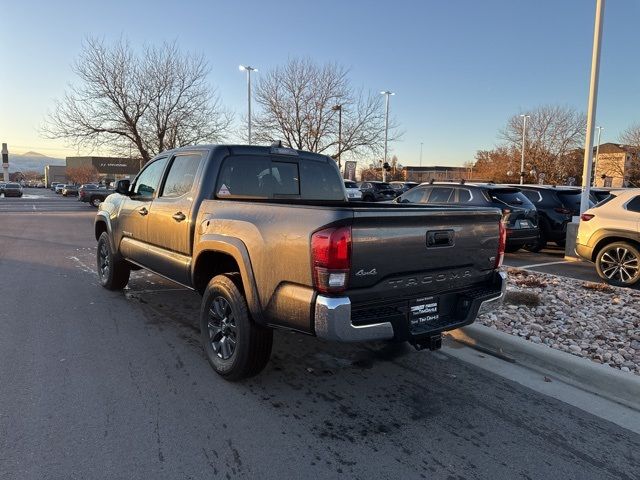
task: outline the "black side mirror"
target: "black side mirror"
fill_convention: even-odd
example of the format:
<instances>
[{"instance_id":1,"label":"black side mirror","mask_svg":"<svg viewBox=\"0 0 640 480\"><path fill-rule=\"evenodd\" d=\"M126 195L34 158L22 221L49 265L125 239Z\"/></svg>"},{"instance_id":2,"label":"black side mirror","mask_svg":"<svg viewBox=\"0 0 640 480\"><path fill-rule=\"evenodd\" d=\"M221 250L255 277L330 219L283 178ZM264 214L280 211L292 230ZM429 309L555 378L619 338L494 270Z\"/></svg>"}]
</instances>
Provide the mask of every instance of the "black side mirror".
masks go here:
<instances>
[{"instance_id":1,"label":"black side mirror","mask_svg":"<svg viewBox=\"0 0 640 480\"><path fill-rule=\"evenodd\" d=\"M120 194L128 196L129 195L130 181L131 180L125 179L116 182L115 192L119 193Z\"/></svg>"}]
</instances>

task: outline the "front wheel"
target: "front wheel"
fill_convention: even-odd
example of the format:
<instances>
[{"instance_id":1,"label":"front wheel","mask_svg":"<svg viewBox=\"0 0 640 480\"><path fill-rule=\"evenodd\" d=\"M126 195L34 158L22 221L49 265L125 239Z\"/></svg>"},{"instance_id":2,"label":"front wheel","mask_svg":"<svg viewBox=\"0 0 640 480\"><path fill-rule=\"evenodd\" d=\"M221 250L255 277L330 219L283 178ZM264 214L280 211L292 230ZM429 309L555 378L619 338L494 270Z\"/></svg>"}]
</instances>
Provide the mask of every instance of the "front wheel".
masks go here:
<instances>
[{"instance_id":1,"label":"front wheel","mask_svg":"<svg viewBox=\"0 0 640 480\"><path fill-rule=\"evenodd\" d=\"M243 379L257 374L264 369L270 358L274 331L256 324L250 317L245 298L236 284L240 280L237 274L227 274L214 277L209 283L204 291L200 315L201 341L208 360L215 371L224 378L231 381Z\"/></svg>"},{"instance_id":2,"label":"front wheel","mask_svg":"<svg viewBox=\"0 0 640 480\"><path fill-rule=\"evenodd\" d=\"M100 283L104 288L111 290L122 290L128 283L131 269L128 263L118 255L112 251L109 239L107 232L103 232L99 238L97 249L97 259L98 275Z\"/></svg>"},{"instance_id":3,"label":"front wheel","mask_svg":"<svg viewBox=\"0 0 640 480\"><path fill-rule=\"evenodd\" d=\"M596 269L599 276L609 284L617 286L630 286L636 284L640 279L640 252L636 246L625 242L614 242L601 249L596 258Z\"/></svg>"},{"instance_id":4,"label":"front wheel","mask_svg":"<svg viewBox=\"0 0 640 480\"><path fill-rule=\"evenodd\" d=\"M530 252L535 253L539 252L547 246L547 241L545 236L542 231L540 231L538 239L535 243L527 245L524 246L524 249Z\"/></svg>"},{"instance_id":5,"label":"front wheel","mask_svg":"<svg viewBox=\"0 0 640 480\"><path fill-rule=\"evenodd\" d=\"M90 199L90 203L93 207L98 208L102 202L102 200L98 197L93 197Z\"/></svg>"}]
</instances>

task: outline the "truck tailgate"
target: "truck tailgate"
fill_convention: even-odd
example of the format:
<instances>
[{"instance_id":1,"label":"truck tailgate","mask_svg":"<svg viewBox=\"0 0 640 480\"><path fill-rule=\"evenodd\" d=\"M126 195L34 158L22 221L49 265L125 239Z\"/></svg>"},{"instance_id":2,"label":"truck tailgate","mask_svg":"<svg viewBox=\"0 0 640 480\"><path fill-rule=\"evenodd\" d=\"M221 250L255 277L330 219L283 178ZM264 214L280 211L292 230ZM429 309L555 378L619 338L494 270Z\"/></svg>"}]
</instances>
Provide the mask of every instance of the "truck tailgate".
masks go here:
<instances>
[{"instance_id":1,"label":"truck tailgate","mask_svg":"<svg viewBox=\"0 0 640 480\"><path fill-rule=\"evenodd\" d=\"M386 209L355 209L352 227L352 265L349 282L349 295L355 300L360 296L395 297L431 291L439 291L457 288L479 283L492 274L498 248L501 213L497 208L453 207L419 207L402 210L402 214Z\"/></svg>"}]
</instances>

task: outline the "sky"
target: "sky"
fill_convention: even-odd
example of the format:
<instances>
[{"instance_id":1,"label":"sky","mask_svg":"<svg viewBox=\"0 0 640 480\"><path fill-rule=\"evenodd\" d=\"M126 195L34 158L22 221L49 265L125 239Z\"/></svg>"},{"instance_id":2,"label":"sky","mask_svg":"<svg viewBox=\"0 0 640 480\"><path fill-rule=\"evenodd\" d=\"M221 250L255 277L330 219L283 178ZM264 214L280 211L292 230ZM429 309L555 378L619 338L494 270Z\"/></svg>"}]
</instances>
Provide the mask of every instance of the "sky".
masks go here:
<instances>
[{"instance_id":1,"label":"sky","mask_svg":"<svg viewBox=\"0 0 640 480\"><path fill-rule=\"evenodd\" d=\"M8 143L10 152L21 153L31 150L57 157L90 153L67 148L64 142L44 139L39 132L48 111L75 79L71 68L87 35L100 37L109 42L125 37L135 46L176 40L182 50L204 54L211 67L210 80L226 107L236 112L238 125L246 113L246 78L237 65L249 64L264 72L295 57L307 57L321 63L334 61L348 68L351 85L373 91L392 90L397 94L391 98L390 111L405 132L401 140L390 145L390 153L397 155L402 165L418 165L423 143L422 165L460 165L473 159L476 150L493 148L499 142L498 133L510 116L546 104L562 104L586 112L596 0L436 0L380 2L355 0L206 1L118 0L96 2L91 0L33 1L0 0L0 141ZM638 21L640 17L640 0L610 0L606 6L603 34L597 124L603 126L602 142L616 141L621 130L640 121L640 75Z\"/></svg>"}]
</instances>

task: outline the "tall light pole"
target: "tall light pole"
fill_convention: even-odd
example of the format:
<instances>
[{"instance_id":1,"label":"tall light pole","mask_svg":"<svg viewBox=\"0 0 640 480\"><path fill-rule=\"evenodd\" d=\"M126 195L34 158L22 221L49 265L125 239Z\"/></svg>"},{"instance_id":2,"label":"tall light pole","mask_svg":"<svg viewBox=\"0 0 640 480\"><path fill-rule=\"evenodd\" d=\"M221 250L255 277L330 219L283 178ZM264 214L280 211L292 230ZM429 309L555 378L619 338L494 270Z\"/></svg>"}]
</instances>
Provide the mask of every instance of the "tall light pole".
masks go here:
<instances>
[{"instance_id":1,"label":"tall light pole","mask_svg":"<svg viewBox=\"0 0 640 480\"><path fill-rule=\"evenodd\" d=\"M524 114L519 115L523 118L523 125L522 144L521 157L520 180L520 185L524 184L524 178L525 174L524 170L525 158L525 150L526 132L526 128L527 120L531 116Z\"/></svg>"},{"instance_id":2,"label":"tall light pole","mask_svg":"<svg viewBox=\"0 0 640 480\"><path fill-rule=\"evenodd\" d=\"M342 118L342 104L338 104L332 107L332 111L338 111L338 147L337 158L338 162L339 170L341 170L341 148L342 144L341 140Z\"/></svg>"},{"instance_id":3,"label":"tall light pole","mask_svg":"<svg viewBox=\"0 0 640 480\"><path fill-rule=\"evenodd\" d=\"M383 182L386 182L386 171L384 167L384 163L387 163L387 155L388 133L389 106L389 100L390 96L395 95L395 93L390 91L381 91L380 93L385 96L385 128L384 151L384 156L382 172L382 178Z\"/></svg>"},{"instance_id":4,"label":"tall light pole","mask_svg":"<svg viewBox=\"0 0 640 480\"><path fill-rule=\"evenodd\" d=\"M589 200L592 164L593 160L593 144L594 122L596 116L597 100L600 60L600 56L602 29L602 23L604 14L605 0L596 0L596 12L595 17L590 84L588 103L587 120L587 128L585 142L585 148L582 183L582 193L580 207L580 215L589 208Z\"/></svg>"},{"instance_id":5,"label":"tall light pole","mask_svg":"<svg viewBox=\"0 0 640 480\"><path fill-rule=\"evenodd\" d=\"M248 112L248 144L250 145L252 144L251 131L252 124L251 121L251 71L257 71L257 69L253 67L249 66L240 65L239 70L247 72L247 90Z\"/></svg>"},{"instance_id":6,"label":"tall light pole","mask_svg":"<svg viewBox=\"0 0 640 480\"><path fill-rule=\"evenodd\" d=\"M422 162L423 146L423 142L421 142L420 145L420 167L422 167Z\"/></svg>"},{"instance_id":7,"label":"tall light pole","mask_svg":"<svg viewBox=\"0 0 640 480\"><path fill-rule=\"evenodd\" d=\"M598 126L595 128L598 130L597 137L596 155L593 164L593 181L589 183L593 183L593 186L597 186L597 169L599 154L600 142L602 128L604 127Z\"/></svg>"}]
</instances>

